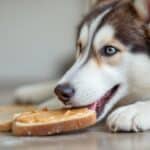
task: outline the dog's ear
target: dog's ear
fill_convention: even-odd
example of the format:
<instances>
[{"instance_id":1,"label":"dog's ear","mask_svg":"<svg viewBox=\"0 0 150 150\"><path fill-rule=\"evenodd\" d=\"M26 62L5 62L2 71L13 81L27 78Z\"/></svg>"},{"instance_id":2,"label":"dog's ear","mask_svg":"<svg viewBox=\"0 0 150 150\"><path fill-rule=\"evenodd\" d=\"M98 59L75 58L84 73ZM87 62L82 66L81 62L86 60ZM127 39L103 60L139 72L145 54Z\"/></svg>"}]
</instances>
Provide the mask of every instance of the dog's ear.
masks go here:
<instances>
[{"instance_id":1,"label":"dog's ear","mask_svg":"<svg viewBox=\"0 0 150 150\"><path fill-rule=\"evenodd\" d=\"M149 22L150 22L150 0L131 0L131 2L132 2L134 7L136 10L138 14L144 21Z\"/></svg>"},{"instance_id":2,"label":"dog's ear","mask_svg":"<svg viewBox=\"0 0 150 150\"><path fill-rule=\"evenodd\" d=\"M134 7L139 15L144 21L149 21L150 23L150 0L91 0L91 4L92 8L97 6L101 6L106 5L113 2L117 2L122 3L131 2Z\"/></svg>"},{"instance_id":3,"label":"dog's ear","mask_svg":"<svg viewBox=\"0 0 150 150\"><path fill-rule=\"evenodd\" d=\"M141 19L143 22L143 26L142 26L144 30L145 34L145 40L147 48L148 51L149 49L149 55L150 53L150 0L128 0L130 1L132 6L134 7L138 15Z\"/></svg>"}]
</instances>

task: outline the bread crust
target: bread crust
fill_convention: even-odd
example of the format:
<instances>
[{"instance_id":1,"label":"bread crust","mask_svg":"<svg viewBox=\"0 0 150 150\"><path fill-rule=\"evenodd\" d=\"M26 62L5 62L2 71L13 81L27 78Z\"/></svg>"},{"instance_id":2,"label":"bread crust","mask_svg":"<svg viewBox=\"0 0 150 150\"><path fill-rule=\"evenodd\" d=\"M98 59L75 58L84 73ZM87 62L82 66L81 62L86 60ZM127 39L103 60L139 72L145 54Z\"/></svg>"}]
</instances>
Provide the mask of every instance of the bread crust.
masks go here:
<instances>
[{"instance_id":1,"label":"bread crust","mask_svg":"<svg viewBox=\"0 0 150 150\"><path fill-rule=\"evenodd\" d=\"M11 131L12 123L12 121L8 121L4 122L1 122L0 125L0 132L7 132Z\"/></svg>"},{"instance_id":2,"label":"bread crust","mask_svg":"<svg viewBox=\"0 0 150 150\"><path fill-rule=\"evenodd\" d=\"M24 106L14 105L11 105L7 106L0 106L0 132L7 132L11 131L12 127L13 117L14 114L19 112L30 111L36 109L32 106ZM6 117L5 119L7 120L3 120L4 118L3 116L1 119L1 115L4 116L5 116L6 113ZM7 117L8 113L10 113L9 118L8 115Z\"/></svg>"},{"instance_id":3,"label":"bread crust","mask_svg":"<svg viewBox=\"0 0 150 150\"><path fill-rule=\"evenodd\" d=\"M86 116L81 117L70 120L52 123L48 123L29 125L31 124L24 125L26 124L21 124L20 122L14 121L12 127L13 134L19 136L43 136L56 134L69 132L72 131L76 131L80 129L86 128L95 124L96 122L96 116L95 112L93 112Z\"/></svg>"}]
</instances>

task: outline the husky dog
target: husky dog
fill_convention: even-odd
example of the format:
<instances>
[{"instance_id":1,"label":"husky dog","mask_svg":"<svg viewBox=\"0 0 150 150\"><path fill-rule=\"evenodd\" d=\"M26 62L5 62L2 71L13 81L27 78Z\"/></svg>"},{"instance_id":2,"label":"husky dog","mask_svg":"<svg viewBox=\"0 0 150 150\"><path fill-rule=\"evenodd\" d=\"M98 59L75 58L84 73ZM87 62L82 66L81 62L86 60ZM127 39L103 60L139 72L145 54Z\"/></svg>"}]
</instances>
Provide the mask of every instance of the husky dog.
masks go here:
<instances>
[{"instance_id":1,"label":"husky dog","mask_svg":"<svg viewBox=\"0 0 150 150\"><path fill-rule=\"evenodd\" d=\"M77 51L76 60L73 65L56 85L54 89L55 93L58 98L65 106L74 107L87 107L95 111L97 115L97 121L100 121L106 117L106 122L110 130L115 132L120 131L134 131L136 132L148 130L150 129L150 116L149 118L150 110L150 45L149 14L148 1L144 0L99 0L92 8L92 10L82 21L79 26L77 34L76 47ZM28 88L19 89L16 93L16 98L22 101L33 100L40 100L49 98L51 94L50 92L53 86L49 83L45 83L47 84L32 86Z\"/></svg>"}]
</instances>

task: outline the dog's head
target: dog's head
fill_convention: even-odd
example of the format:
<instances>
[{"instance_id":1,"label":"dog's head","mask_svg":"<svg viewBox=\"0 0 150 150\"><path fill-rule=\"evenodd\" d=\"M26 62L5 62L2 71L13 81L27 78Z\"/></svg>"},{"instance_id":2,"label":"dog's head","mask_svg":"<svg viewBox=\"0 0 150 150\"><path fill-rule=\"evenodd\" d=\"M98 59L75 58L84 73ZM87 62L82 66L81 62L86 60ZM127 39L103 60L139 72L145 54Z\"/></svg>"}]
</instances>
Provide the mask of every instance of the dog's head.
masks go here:
<instances>
[{"instance_id":1,"label":"dog's head","mask_svg":"<svg viewBox=\"0 0 150 150\"><path fill-rule=\"evenodd\" d=\"M84 18L79 27L77 38L77 58L75 63L72 67L64 76L59 82L56 88L55 87L55 92L58 97L64 104L69 105L73 107L81 107L86 106L96 111L97 113L98 121L105 117L112 107L124 97L128 94L128 87L130 83L129 70L131 64L134 57L132 57L132 53L145 53L148 55L150 51L148 51L148 43L149 43L146 23L148 19L147 11L146 7L143 2L140 8L138 2L143 0L135 0L133 3L129 0L101 0L92 11Z\"/></svg>"}]
</instances>

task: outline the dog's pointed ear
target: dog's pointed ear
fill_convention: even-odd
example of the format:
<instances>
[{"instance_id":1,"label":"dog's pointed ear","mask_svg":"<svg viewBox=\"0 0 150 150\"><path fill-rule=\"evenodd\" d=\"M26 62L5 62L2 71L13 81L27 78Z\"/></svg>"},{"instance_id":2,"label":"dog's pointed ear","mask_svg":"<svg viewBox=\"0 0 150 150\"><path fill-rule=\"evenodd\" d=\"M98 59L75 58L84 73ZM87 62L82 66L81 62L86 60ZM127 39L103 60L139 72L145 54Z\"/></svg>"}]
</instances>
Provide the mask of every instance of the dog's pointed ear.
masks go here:
<instances>
[{"instance_id":1,"label":"dog's pointed ear","mask_svg":"<svg viewBox=\"0 0 150 150\"><path fill-rule=\"evenodd\" d=\"M145 21L150 22L150 0L131 0L133 4L133 5L135 8L139 16Z\"/></svg>"}]
</instances>

